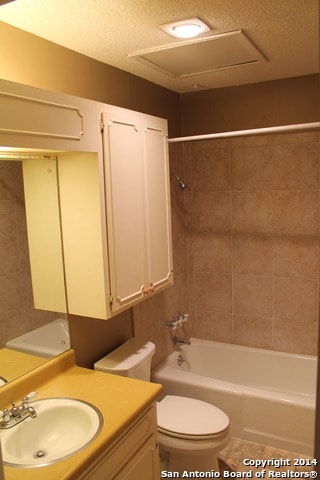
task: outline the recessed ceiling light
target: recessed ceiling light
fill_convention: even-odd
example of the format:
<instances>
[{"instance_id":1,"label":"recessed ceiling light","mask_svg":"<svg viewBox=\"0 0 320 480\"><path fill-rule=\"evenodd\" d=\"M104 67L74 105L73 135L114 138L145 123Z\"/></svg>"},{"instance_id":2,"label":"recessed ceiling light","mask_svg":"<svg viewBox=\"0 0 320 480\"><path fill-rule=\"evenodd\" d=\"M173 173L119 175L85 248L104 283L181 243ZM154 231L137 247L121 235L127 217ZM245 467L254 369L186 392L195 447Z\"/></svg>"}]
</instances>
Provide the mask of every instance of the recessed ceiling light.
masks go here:
<instances>
[{"instance_id":1,"label":"recessed ceiling light","mask_svg":"<svg viewBox=\"0 0 320 480\"><path fill-rule=\"evenodd\" d=\"M201 34L211 31L211 28L201 20L196 17L195 18L185 19L185 20L168 23L160 26L165 32L172 36L179 38L192 38Z\"/></svg>"}]
</instances>

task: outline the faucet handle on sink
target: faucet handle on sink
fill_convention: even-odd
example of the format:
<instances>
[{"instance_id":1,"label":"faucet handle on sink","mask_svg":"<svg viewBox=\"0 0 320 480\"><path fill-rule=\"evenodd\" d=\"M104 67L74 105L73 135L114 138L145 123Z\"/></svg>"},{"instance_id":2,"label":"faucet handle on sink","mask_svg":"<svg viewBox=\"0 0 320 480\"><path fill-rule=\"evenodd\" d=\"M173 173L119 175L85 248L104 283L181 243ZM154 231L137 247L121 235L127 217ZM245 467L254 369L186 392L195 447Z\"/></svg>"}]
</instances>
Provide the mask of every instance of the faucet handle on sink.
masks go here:
<instances>
[{"instance_id":1,"label":"faucet handle on sink","mask_svg":"<svg viewBox=\"0 0 320 480\"><path fill-rule=\"evenodd\" d=\"M6 426L10 424L10 413L8 409L6 408L2 411L0 411L0 422L1 426Z\"/></svg>"},{"instance_id":2,"label":"faucet handle on sink","mask_svg":"<svg viewBox=\"0 0 320 480\"><path fill-rule=\"evenodd\" d=\"M22 410L27 410L29 406L29 402L35 398L37 394L37 392L33 391L27 395L22 398L22 402L20 408Z\"/></svg>"},{"instance_id":3,"label":"faucet handle on sink","mask_svg":"<svg viewBox=\"0 0 320 480\"><path fill-rule=\"evenodd\" d=\"M34 399L37 395L37 392L33 391L31 392L27 395L22 398L22 402L24 403L28 403Z\"/></svg>"}]
</instances>

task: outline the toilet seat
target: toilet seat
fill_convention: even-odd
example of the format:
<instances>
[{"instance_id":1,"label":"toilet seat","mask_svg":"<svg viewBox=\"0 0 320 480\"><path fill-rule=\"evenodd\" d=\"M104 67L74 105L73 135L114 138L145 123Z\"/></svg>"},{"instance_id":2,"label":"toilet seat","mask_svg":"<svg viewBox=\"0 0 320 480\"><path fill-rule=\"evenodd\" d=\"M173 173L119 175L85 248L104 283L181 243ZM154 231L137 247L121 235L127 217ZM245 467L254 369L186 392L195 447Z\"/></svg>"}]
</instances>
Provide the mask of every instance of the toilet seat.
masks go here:
<instances>
[{"instance_id":1,"label":"toilet seat","mask_svg":"<svg viewBox=\"0 0 320 480\"><path fill-rule=\"evenodd\" d=\"M206 402L191 398L171 395L167 395L161 401L157 403L158 431L162 434L177 438L195 440L209 440L221 436L229 427L229 419L227 415L218 408Z\"/></svg>"}]
</instances>

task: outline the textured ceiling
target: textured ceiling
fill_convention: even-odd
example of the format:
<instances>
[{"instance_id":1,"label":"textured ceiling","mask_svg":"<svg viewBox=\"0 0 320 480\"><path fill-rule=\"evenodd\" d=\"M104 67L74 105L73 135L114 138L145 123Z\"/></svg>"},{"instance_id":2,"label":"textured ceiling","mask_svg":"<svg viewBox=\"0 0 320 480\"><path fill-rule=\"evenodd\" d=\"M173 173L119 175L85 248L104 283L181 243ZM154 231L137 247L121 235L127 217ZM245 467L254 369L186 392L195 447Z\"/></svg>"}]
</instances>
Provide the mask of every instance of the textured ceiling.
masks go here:
<instances>
[{"instance_id":1,"label":"textured ceiling","mask_svg":"<svg viewBox=\"0 0 320 480\"><path fill-rule=\"evenodd\" d=\"M245 84L297 76L319 73L319 0L116 0L15 0L0 7L0 20L24 30L108 64L114 66L177 92L188 92L197 89L206 89ZM139 51L143 51L176 44L178 40L171 37L158 27L163 23L198 16L213 28L213 35L241 29L267 60L235 67L182 77L169 75L128 55Z\"/></svg>"}]
</instances>

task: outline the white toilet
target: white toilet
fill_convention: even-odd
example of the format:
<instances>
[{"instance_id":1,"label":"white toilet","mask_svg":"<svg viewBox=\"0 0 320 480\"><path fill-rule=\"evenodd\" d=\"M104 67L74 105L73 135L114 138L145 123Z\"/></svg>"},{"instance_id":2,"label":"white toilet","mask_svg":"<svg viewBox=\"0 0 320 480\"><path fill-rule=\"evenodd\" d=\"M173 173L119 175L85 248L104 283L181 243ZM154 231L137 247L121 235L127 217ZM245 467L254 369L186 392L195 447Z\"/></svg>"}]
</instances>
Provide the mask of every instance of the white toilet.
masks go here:
<instances>
[{"instance_id":1,"label":"white toilet","mask_svg":"<svg viewBox=\"0 0 320 480\"><path fill-rule=\"evenodd\" d=\"M206 402L191 398L179 396L167 395L157 403L158 431L160 447L169 454L169 471L176 471L181 473L186 470L191 471L201 471L219 470L218 462L216 454L226 446L230 440L229 419L227 415L216 407ZM137 338L133 338L94 364L94 369L140 380L150 381L151 361L155 351L155 345L151 342L147 342Z\"/></svg>"}]
</instances>

